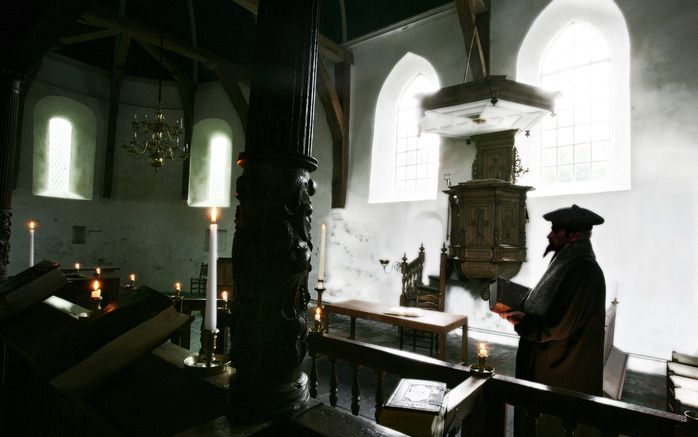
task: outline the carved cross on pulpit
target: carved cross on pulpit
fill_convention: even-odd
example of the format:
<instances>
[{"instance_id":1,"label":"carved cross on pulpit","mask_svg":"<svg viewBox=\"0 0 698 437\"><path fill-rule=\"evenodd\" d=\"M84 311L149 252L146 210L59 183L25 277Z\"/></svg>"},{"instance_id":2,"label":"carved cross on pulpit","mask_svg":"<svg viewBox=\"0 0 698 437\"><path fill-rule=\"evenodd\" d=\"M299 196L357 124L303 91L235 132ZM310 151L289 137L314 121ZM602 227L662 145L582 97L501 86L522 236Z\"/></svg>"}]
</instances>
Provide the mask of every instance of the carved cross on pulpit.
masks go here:
<instances>
[{"instance_id":1,"label":"carved cross on pulpit","mask_svg":"<svg viewBox=\"0 0 698 437\"><path fill-rule=\"evenodd\" d=\"M489 227L489 223L485 209L479 208L474 210L475 219L471 223L471 225L474 225L476 230L476 242L486 242L485 228Z\"/></svg>"}]
</instances>

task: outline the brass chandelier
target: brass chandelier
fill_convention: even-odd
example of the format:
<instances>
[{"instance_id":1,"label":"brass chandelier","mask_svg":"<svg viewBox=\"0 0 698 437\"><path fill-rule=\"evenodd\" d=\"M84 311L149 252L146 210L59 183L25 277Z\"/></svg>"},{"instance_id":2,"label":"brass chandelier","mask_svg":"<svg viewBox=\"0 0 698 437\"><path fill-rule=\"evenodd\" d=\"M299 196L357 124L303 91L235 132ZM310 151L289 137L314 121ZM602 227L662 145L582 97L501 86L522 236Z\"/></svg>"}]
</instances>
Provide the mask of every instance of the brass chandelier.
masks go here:
<instances>
[{"instance_id":1,"label":"brass chandelier","mask_svg":"<svg viewBox=\"0 0 698 437\"><path fill-rule=\"evenodd\" d=\"M189 145L180 139L184 133L183 123L181 119L177 120L172 126L167 123L161 107L162 85L162 71L163 33L161 28L159 64L160 68L160 76L158 82L158 99L154 119L149 119L147 113L140 122L135 114L131 125L132 137L122 145L132 157L139 158L147 153L151 166L157 171L165 164L166 160L173 160L177 157L185 161L189 156Z\"/></svg>"}]
</instances>

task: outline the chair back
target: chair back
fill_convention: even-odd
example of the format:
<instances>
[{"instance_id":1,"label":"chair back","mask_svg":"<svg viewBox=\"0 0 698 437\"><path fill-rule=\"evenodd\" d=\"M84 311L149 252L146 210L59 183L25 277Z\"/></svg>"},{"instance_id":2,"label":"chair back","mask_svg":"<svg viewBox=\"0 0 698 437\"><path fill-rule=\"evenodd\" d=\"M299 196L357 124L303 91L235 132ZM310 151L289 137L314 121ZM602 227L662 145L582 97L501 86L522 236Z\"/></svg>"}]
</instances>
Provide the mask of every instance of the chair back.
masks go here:
<instances>
[{"instance_id":1,"label":"chair back","mask_svg":"<svg viewBox=\"0 0 698 437\"><path fill-rule=\"evenodd\" d=\"M414 260L407 262L406 253L402 259L402 263L400 264L402 277L402 289L400 297L400 306L414 306L416 299L416 288L423 284L422 279L424 262L425 258L424 249L423 245L420 245L418 256Z\"/></svg>"},{"instance_id":2,"label":"chair back","mask_svg":"<svg viewBox=\"0 0 698 437\"><path fill-rule=\"evenodd\" d=\"M202 262L200 267L199 278L201 280L207 279L208 275L208 264L203 262Z\"/></svg>"}]
</instances>

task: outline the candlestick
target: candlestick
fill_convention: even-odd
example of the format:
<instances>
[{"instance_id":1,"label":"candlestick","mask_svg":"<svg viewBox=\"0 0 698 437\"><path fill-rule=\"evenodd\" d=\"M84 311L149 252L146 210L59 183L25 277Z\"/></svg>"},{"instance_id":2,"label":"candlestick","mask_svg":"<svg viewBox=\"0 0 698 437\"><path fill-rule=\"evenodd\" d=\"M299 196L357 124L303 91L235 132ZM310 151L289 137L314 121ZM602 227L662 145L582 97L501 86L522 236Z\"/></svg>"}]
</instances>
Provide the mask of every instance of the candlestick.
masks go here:
<instances>
[{"instance_id":1,"label":"candlestick","mask_svg":"<svg viewBox=\"0 0 698 437\"><path fill-rule=\"evenodd\" d=\"M494 368L486 365L486 359L488 355L487 343L480 343L478 350L478 364L470 366L471 374L478 376L488 376L494 373Z\"/></svg>"},{"instance_id":2,"label":"candlestick","mask_svg":"<svg viewBox=\"0 0 698 437\"><path fill-rule=\"evenodd\" d=\"M217 329L213 330L203 329L201 338L202 344L201 353L193 356L187 357L184 361L185 368L194 373L201 375L212 375L224 372L227 368L230 361L224 356L219 354L215 354L216 340L219 330Z\"/></svg>"},{"instance_id":3,"label":"candlestick","mask_svg":"<svg viewBox=\"0 0 698 437\"><path fill-rule=\"evenodd\" d=\"M325 265L326 233L326 225L322 223L321 228L321 235L320 248L318 278L318 288L321 288L322 284L319 282L324 282Z\"/></svg>"},{"instance_id":4,"label":"candlestick","mask_svg":"<svg viewBox=\"0 0 698 437\"><path fill-rule=\"evenodd\" d=\"M32 267L34 264L34 236L36 225L37 224L33 221L28 222L29 232L29 267Z\"/></svg>"},{"instance_id":5,"label":"candlestick","mask_svg":"<svg viewBox=\"0 0 698 437\"><path fill-rule=\"evenodd\" d=\"M206 304L206 308L204 322L204 329L211 331L215 330L217 326L217 253L218 243L217 234L218 226L216 222L217 216L217 208L213 207L211 210L211 220L209 236L209 261L207 287Z\"/></svg>"}]
</instances>

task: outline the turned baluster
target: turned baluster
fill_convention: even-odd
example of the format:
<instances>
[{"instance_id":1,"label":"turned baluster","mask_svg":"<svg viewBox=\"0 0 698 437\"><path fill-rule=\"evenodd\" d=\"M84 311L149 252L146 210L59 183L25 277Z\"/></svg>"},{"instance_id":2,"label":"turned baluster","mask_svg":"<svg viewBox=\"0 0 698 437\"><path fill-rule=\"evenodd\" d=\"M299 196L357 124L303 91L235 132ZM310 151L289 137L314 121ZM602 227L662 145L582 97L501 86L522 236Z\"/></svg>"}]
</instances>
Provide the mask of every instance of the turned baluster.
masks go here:
<instances>
[{"instance_id":1,"label":"turned baluster","mask_svg":"<svg viewBox=\"0 0 698 437\"><path fill-rule=\"evenodd\" d=\"M360 408L359 402L360 398L359 379L359 363L353 363L352 366L353 374L352 391L352 395L351 410L353 415L358 416Z\"/></svg>"},{"instance_id":2,"label":"turned baluster","mask_svg":"<svg viewBox=\"0 0 698 437\"><path fill-rule=\"evenodd\" d=\"M316 399L318 391L318 383L317 360L317 354L313 354L311 357L311 365L310 380L309 393L312 398Z\"/></svg>"},{"instance_id":3,"label":"turned baluster","mask_svg":"<svg viewBox=\"0 0 698 437\"><path fill-rule=\"evenodd\" d=\"M338 386L337 371L336 367L337 361L336 357L332 356L330 359L331 366L330 385L330 404L332 407L336 407L337 403Z\"/></svg>"},{"instance_id":4,"label":"turned baluster","mask_svg":"<svg viewBox=\"0 0 698 437\"><path fill-rule=\"evenodd\" d=\"M377 423L379 419L380 412L384 403L383 380L384 371L381 369L374 369L377 377L375 399L375 417Z\"/></svg>"}]
</instances>

